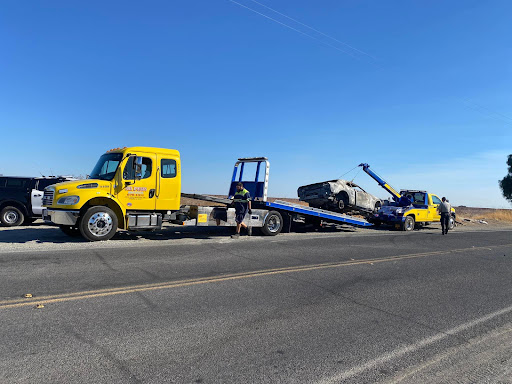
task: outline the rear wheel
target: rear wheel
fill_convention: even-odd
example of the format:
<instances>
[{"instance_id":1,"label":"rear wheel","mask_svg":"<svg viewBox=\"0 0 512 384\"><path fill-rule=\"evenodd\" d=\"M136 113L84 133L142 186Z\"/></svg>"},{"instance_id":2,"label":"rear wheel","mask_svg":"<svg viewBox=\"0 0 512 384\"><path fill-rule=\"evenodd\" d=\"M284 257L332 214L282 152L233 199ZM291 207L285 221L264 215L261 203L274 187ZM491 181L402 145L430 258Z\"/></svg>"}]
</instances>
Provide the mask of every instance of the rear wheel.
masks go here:
<instances>
[{"instance_id":1,"label":"rear wheel","mask_svg":"<svg viewBox=\"0 0 512 384\"><path fill-rule=\"evenodd\" d=\"M12 206L7 206L2 209L0 213L0 223L4 226L17 226L24 222L24 215L21 210L16 207Z\"/></svg>"},{"instance_id":2,"label":"rear wheel","mask_svg":"<svg viewBox=\"0 0 512 384\"><path fill-rule=\"evenodd\" d=\"M69 236L74 237L80 236L80 234L81 234L79 229L78 226L72 226L64 225L60 225L59 227L63 233L64 233Z\"/></svg>"},{"instance_id":3,"label":"rear wheel","mask_svg":"<svg viewBox=\"0 0 512 384\"><path fill-rule=\"evenodd\" d=\"M109 240L115 235L118 225L118 220L116 214L109 208L105 206L96 206L88 209L80 220L78 227L83 237L90 241L96 241Z\"/></svg>"},{"instance_id":4,"label":"rear wheel","mask_svg":"<svg viewBox=\"0 0 512 384\"><path fill-rule=\"evenodd\" d=\"M261 230L264 235L270 236L274 236L280 233L283 227L283 219L280 213L276 211L270 211L267 215L264 222L263 226Z\"/></svg>"},{"instance_id":5,"label":"rear wheel","mask_svg":"<svg viewBox=\"0 0 512 384\"><path fill-rule=\"evenodd\" d=\"M403 231L412 231L414 228L415 224L415 220L413 216L407 216L401 227Z\"/></svg>"}]
</instances>

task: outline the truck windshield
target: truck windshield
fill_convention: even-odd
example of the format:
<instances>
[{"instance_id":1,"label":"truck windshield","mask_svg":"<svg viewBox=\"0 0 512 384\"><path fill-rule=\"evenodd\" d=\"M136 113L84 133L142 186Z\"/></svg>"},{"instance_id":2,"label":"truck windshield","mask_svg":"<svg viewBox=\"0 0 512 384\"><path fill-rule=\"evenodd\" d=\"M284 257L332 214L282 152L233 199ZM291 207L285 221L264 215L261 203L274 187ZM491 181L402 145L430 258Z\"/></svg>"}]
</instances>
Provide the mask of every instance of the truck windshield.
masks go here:
<instances>
[{"instance_id":1,"label":"truck windshield","mask_svg":"<svg viewBox=\"0 0 512 384\"><path fill-rule=\"evenodd\" d=\"M96 165L92 171L89 177L90 179L111 180L114 178L117 169L122 158L122 153L109 153L101 156Z\"/></svg>"}]
</instances>

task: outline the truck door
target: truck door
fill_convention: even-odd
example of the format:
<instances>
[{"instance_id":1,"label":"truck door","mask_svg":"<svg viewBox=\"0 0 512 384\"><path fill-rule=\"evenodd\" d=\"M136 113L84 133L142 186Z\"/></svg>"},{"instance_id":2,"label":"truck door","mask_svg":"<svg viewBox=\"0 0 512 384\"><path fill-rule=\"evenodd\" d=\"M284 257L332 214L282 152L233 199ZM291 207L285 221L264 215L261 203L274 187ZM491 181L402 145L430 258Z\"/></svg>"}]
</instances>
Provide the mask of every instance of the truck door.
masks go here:
<instances>
[{"instance_id":1,"label":"truck door","mask_svg":"<svg viewBox=\"0 0 512 384\"><path fill-rule=\"evenodd\" d=\"M32 214L37 216L42 214L42 200L44 192L44 188L48 186L56 183L57 181L53 180L41 179L34 179L31 184L31 198Z\"/></svg>"},{"instance_id":2,"label":"truck door","mask_svg":"<svg viewBox=\"0 0 512 384\"><path fill-rule=\"evenodd\" d=\"M175 157L170 155L157 155L158 166L156 210L176 210L180 208L181 186L180 164L179 157Z\"/></svg>"},{"instance_id":3,"label":"truck door","mask_svg":"<svg viewBox=\"0 0 512 384\"><path fill-rule=\"evenodd\" d=\"M440 214L437 213L437 209L441 201L438 196L431 194L429 200L429 212L430 220L436 222L440 222Z\"/></svg>"},{"instance_id":4,"label":"truck door","mask_svg":"<svg viewBox=\"0 0 512 384\"><path fill-rule=\"evenodd\" d=\"M154 211L156 207L156 176L157 172L156 155L148 153L138 153L129 157L120 165L119 170L116 176L116 180L115 193L119 202L123 205L126 210L149 211ZM134 164L136 157L142 157L142 161L141 176L140 180L136 180L135 175L135 168Z\"/></svg>"}]
</instances>

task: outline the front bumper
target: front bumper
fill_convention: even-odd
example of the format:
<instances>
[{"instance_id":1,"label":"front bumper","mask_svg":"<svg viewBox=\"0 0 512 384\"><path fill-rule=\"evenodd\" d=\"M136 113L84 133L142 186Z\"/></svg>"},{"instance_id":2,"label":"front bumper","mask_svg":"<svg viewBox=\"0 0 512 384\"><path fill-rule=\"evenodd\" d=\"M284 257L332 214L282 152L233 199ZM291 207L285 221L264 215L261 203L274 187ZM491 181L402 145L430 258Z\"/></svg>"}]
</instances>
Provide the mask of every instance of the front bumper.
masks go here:
<instances>
[{"instance_id":1,"label":"front bumper","mask_svg":"<svg viewBox=\"0 0 512 384\"><path fill-rule=\"evenodd\" d=\"M71 226L76 225L80 212L78 210L74 211L66 210L60 210L48 209L44 208L42 213L44 221L51 222L55 224L62 225L69 225Z\"/></svg>"},{"instance_id":2,"label":"front bumper","mask_svg":"<svg viewBox=\"0 0 512 384\"><path fill-rule=\"evenodd\" d=\"M371 221L376 221L384 223L393 223L397 224L402 223L405 221L405 216L388 215L384 214L375 214L371 219Z\"/></svg>"}]
</instances>

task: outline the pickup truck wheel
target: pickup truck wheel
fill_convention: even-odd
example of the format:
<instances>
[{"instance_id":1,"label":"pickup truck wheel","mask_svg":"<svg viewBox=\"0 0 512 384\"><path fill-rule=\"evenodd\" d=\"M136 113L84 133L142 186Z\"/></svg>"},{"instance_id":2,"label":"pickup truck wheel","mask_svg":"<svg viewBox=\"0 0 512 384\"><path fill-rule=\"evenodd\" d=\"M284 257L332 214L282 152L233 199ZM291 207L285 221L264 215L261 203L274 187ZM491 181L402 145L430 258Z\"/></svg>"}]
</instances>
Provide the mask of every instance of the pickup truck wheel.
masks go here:
<instances>
[{"instance_id":1,"label":"pickup truck wheel","mask_svg":"<svg viewBox=\"0 0 512 384\"><path fill-rule=\"evenodd\" d=\"M79 228L76 226L60 225L59 228L60 228L62 232L71 237L76 237L81 235Z\"/></svg>"},{"instance_id":2,"label":"pickup truck wheel","mask_svg":"<svg viewBox=\"0 0 512 384\"><path fill-rule=\"evenodd\" d=\"M83 237L90 241L99 241L112 239L111 238L115 235L118 225L117 215L109 208L105 206L96 206L88 209L80 220L78 227Z\"/></svg>"},{"instance_id":3,"label":"pickup truck wheel","mask_svg":"<svg viewBox=\"0 0 512 384\"><path fill-rule=\"evenodd\" d=\"M448 228L449 230L453 230L455 226L455 220L453 216L450 216L449 222L448 224Z\"/></svg>"},{"instance_id":4,"label":"pickup truck wheel","mask_svg":"<svg viewBox=\"0 0 512 384\"><path fill-rule=\"evenodd\" d=\"M7 206L2 209L0 213L0 223L4 226L17 226L21 224L24 220L24 215L21 210L13 206Z\"/></svg>"},{"instance_id":5,"label":"pickup truck wheel","mask_svg":"<svg viewBox=\"0 0 512 384\"><path fill-rule=\"evenodd\" d=\"M405 220L402 225L402 230L405 231L411 231L414 229L415 225L415 221L414 217L410 216L406 216Z\"/></svg>"},{"instance_id":6,"label":"pickup truck wheel","mask_svg":"<svg viewBox=\"0 0 512 384\"><path fill-rule=\"evenodd\" d=\"M261 229L262 233L267 236L274 236L280 233L283 227L283 219L280 213L276 211L270 211L267 215L264 222L263 226Z\"/></svg>"}]
</instances>

